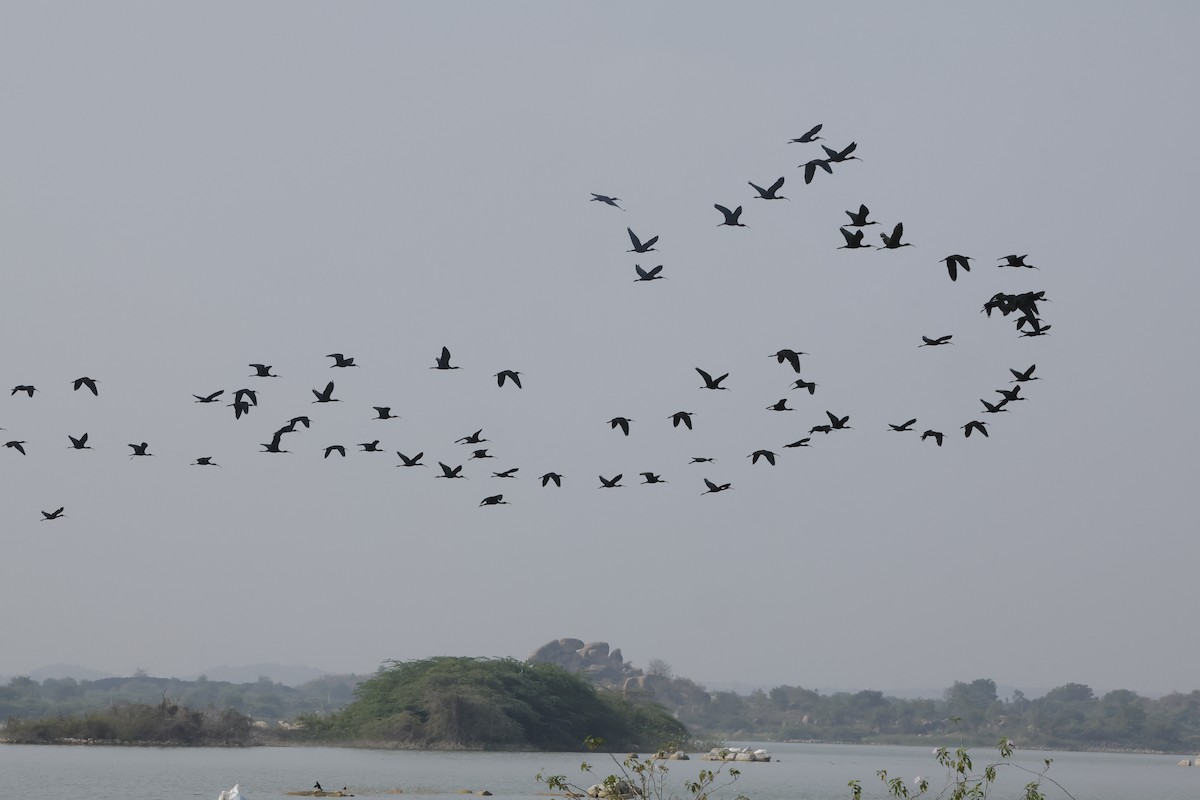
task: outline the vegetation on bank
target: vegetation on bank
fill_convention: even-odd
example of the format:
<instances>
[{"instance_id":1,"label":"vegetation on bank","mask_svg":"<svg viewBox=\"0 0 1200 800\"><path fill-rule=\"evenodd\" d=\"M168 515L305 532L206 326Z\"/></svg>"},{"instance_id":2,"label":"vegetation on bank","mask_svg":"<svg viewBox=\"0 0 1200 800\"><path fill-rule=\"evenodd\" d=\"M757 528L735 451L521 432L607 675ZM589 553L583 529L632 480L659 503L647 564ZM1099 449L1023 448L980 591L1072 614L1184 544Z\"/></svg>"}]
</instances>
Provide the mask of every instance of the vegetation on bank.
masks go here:
<instances>
[{"instance_id":1,"label":"vegetation on bank","mask_svg":"<svg viewBox=\"0 0 1200 800\"><path fill-rule=\"evenodd\" d=\"M115 705L106 711L93 711L86 714L33 720L9 719L0 734L0 740L13 743L36 744L69 743L110 744L142 744L180 746L242 746L251 744L254 731L250 717L233 710L219 711L198 711L187 709L164 699L157 705L137 703Z\"/></svg>"},{"instance_id":2,"label":"vegetation on bank","mask_svg":"<svg viewBox=\"0 0 1200 800\"><path fill-rule=\"evenodd\" d=\"M387 743L406 747L566 751L579 750L585 738L598 735L619 750L656 749L668 741L683 742L689 738L687 729L658 704L637 701L620 693L596 687L582 677L550 664L535 665L510 659L439 657L417 661L390 662L357 688L355 701L331 716L305 715L299 718L301 729L291 735L316 742L350 741Z\"/></svg>"}]
</instances>

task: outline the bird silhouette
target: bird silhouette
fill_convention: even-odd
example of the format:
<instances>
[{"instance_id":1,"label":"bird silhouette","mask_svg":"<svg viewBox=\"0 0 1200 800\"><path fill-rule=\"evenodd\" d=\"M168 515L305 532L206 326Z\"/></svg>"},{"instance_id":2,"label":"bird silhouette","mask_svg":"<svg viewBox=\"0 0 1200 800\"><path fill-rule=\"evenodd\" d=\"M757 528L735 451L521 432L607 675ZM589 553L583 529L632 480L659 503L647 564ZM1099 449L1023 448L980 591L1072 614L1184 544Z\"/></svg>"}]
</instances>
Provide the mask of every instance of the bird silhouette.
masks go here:
<instances>
[{"instance_id":1,"label":"bird silhouette","mask_svg":"<svg viewBox=\"0 0 1200 800\"><path fill-rule=\"evenodd\" d=\"M283 433L276 431L270 443L260 443L264 450L261 452L272 453L289 453L292 451L288 451L281 448L281 444Z\"/></svg>"},{"instance_id":2,"label":"bird silhouette","mask_svg":"<svg viewBox=\"0 0 1200 800\"><path fill-rule=\"evenodd\" d=\"M810 437L806 437L791 443L783 445L786 448L791 448L808 447L811 440Z\"/></svg>"},{"instance_id":3,"label":"bird silhouette","mask_svg":"<svg viewBox=\"0 0 1200 800\"><path fill-rule=\"evenodd\" d=\"M139 444L135 444L131 443L127 445L134 451L129 458L150 456L154 455L148 452L148 443L143 442Z\"/></svg>"},{"instance_id":4,"label":"bird silhouette","mask_svg":"<svg viewBox=\"0 0 1200 800\"><path fill-rule=\"evenodd\" d=\"M1015 380L1010 383L1020 383L1042 379L1039 377L1034 377L1033 373L1037 367L1035 363L1022 372L1011 368L1009 368L1010 373L1012 373L1015 379Z\"/></svg>"},{"instance_id":5,"label":"bird silhouette","mask_svg":"<svg viewBox=\"0 0 1200 800\"><path fill-rule=\"evenodd\" d=\"M810 395L814 395L818 384L801 379L797 379L794 383L792 389L798 389L807 390Z\"/></svg>"},{"instance_id":6,"label":"bird silhouette","mask_svg":"<svg viewBox=\"0 0 1200 800\"><path fill-rule=\"evenodd\" d=\"M831 425L825 424L823 425L816 425L811 428L809 432L810 436L814 433L820 432L825 434L829 434L833 428Z\"/></svg>"},{"instance_id":7,"label":"bird silhouette","mask_svg":"<svg viewBox=\"0 0 1200 800\"><path fill-rule=\"evenodd\" d=\"M1052 326L1047 324L1034 327L1034 329L1029 331L1025 331L1021 333L1021 337L1035 337L1048 335L1048 333Z\"/></svg>"},{"instance_id":8,"label":"bird silhouette","mask_svg":"<svg viewBox=\"0 0 1200 800\"><path fill-rule=\"evenodd\" d=\"M327 459L332 453L337 452L343 459L346 455L346 448L342 445L334 444L336 445L331 445L324 448L324 458Z\"/></svg>"},{"instance_id":9,"label":"bird silhouette","mask_svg":"<svg viewBox=\"0 0 1200 800\"><path fill-rule=\"evenodd\" d=\"M932 338L922 335L923 344L917 347L932 346L937 346L949 344L954 344L951 341L953 334Z\"/></svg>"},{"instance_id":10,"label":"bird silhouette","mask_svg":"<svg viewBox=\"0 0 1200 800\"><path fill-rule=\"evenodd\" d=\"M494 456L490 455L487 449L477 449L472 452L472 454L468 460L479 459L494 458Z\"/></svg>"},{"instance_id":11,"label":"bird silhouette","mask_svg":"<svg viewBox=\"0 0 1200 800\"><path fill-rule=\"evenodd\" d=\"M619 427L626 437L629 435L630 424L635 420L623 417L615 417L608 421L607 421L614 430Z\"/></svg>"},{"instance_id":12,"label":"bird silhouette","mask_svg":"<svg viewBox=\"0 0 1200 800\"><path fill-rule=\"evenodd\" d=\"M196 403L212 403L217 402L218 398L224 393L223 389L205 396L197 395L193 394Z\"/></svg>"},{"instance_id":13,"label":"bird silhouette","mask_svg":"<svg viewBox=\"0 0 1200 800\"><path fill-rule=\"evenodd\" d=\"M506 380L508 380L515 384L519 389L523 388L519 377L522 373L511 370L503 370L496 375L498 387L503 387Z\"/></svg>"},{"instance_id":14,"label":"bird silhouette","mask_svg":"<svg viewBox=\"0 0 1200 800\"><path fill-rule=\"evenodd\" d=\"M17 385L11 390L10 396L12 396L19 392L23 392L27 393L28 397L32 398L35 392L38 391L35 386L29 385Z\"/></svg>"},{"instance_id":15,"label":"bird silhouette","mask_svg":"<svg viewBox=\"0 0 1200 800\"><path fill-rule=\"evenodd\" d=\"M98 396L97 380L86 376L78 378L73 381L73 390L77 391L82 387L86 387L92 392L94 396Z\"/></svg>"},{"instance_id":16,"label":"bird silhouette","mask_svg":"<svg viewBox=\"0 0 1200 800\"><path fill-rule=\"evenodd\" d=\"M253 363L248 365L255 370L255 374L250 377L278 377L280 376L271 374L272 365L268 365L257 363Z\"/></svg>"},{"instance_id":17,"label":"bird silhouette","mask_svg":"<svg viewBox=\"0 0 1200 800\"><path fill-rule=\"evenodd\" d=\"M897 223L894 228L892 234L880 233L881 238L884 242L883 249L898 249L905 246L915 246L910 243L901 243L901 239L903 235L903 223Z\"/></svg>"},{"instance_id":18,"label":"bird silhouette","mask_svg":"<svg viewBox=\"0 0 1200 800\"><path fill-rule=\"evenodd\" d=\"M888 423L889 428L895 432L907 432L912 430L912 427L917 421L916 417L899 425Z\"/></svg>"},{"instance_id":19,"label":"bird silhouette","mask_svg":"<svg viewBox=\"0 0 1200 800\"><path fill-rule=\"evenodd\" d=\"M257 392L254 390L243 388L235 391L234 398L235 402L240 402L248 399L248 400L252 405L256 406L258 405Z\"/></svg>"},{"instance_id":20,"label":"bird silhouette","mask_svg":"<svg viewBox=\"0 0 1200 800\"><path fill-rule=\"evenodd\" d=\"M387 420L400 418L399 416L391 414L391 407L373 407L377 413L377 417L372 418L378 420Z\"/></svg>"},{"instance_id":21,"label":"bird silhouette","mask_svg":"<svg viewBox=\"0 0 1200 800\"><path fill-rule=\"evenodd\" d=\"M307 416L302 416L304 415L291 418L286 425L280 428L278 432L287 433L294 432L297 424L301 424L308 430L311 426L311 419Z\"/></svg>"},{"instance_id":22,"label":"bird silhouette","mask_svg":"<svg viewBox=\"0 0 1200 800\"><path fill-rule=\"evenodd\" d=\"M651 281L666 278L660 274L663 268L661 264L647 271L635 263L635 270L639 277L633 282L638 282Z\"/></svg>"},{"instance_id":23,"label":"bird silhouette","mask_svg":"<svg viewBox=\"0 0 1200 800\"><path fill-rule=\"evenodd\" d=\"M944 435L942 432L931 430L926 430L921 436L922 441L930 437L934 438L937 446L941 447L943 442Z\"/></svg>"},{"instance_id":24,"label":"bird silhouette","mask_svg":"<svg viewBox=\"0 0 1200 800\"><path fill-rule=\"evenodd\" d=\"M980 402L984 405L986 413L992 413L1009 412L1010 410L1003 407L1007 404L1008 400L1007 399L1001 400L998 404L993 404L984 399L980 399Z\"/></svg>"},{"instance_id":25,"label":"bird silhouette","mask_svg":"<svg viewBox=\"0 0 1200 800\"><path fill-rule=\"evenodd\" d=\"M824 145L821 146L827 156L828 163L842 163L849 160L862 160L856 156L850 155L857 149L857 142L852 142L841 150L837 151Z\"/></svg>"},{"instance_id":26,"label":"bird silhouette","mask_svg":"<svg viewBox=\"0 0 1200 800\"><path fill-rule=\"evenodd\" d=\"M608 196L594 193L591 193L592 195L591 201L596 201L604 203L622 210L625 210L617 204L622 198Z\"/></svg>"},{"instance_id":27,"label":"bird silhouette","mask_svg":"<svg viewBox=\"0 0 1200 800\"><path fill-rule=\"evenodd\" d=\"M804 167L804 180L806 185L811 184L818 168L822 169L828 174L832 174L832 169L828 160L817 158L809 161L797 167Z\"/></svg>"},{"instance_id":28,"label":"bird silhouette","mask_svg":"<svg viewBox=\"0 0 1200 800\"><path fill-rule=\"evenodd\" d=\"M775 358L779 364L788 363L791 365L795 373L801 373L801 368L799 356L808 354L804 352L785 348L780 350L775 353L768 356L768 358Z\"/></svg>"},{"instance_id":29,"label":"bird silhouette","mask_svg":"<svg viewBox=\"0 0 1200 800\"><path fill-rule=\"evenodd\" d=\"M49 521L63 518L65 515L64 513L65 507L60 507L52 512L40 511L44 519L41 521Z\"/></svg>"},{"instance_id":30,"label":"bird silhouette","mask_svg":"<svg viewBox=\"0 0 1200 800\"><path fill-rule=\"evenodd\" d=\"M835 249L855 249L874 248L874 245L864 243L864 236L865 232L861 229L853 231L850 231L845 228L839 228L846 242L846 244Z\"/></svg>"},{"instance_id":31,"label":"bird silhouette","mask_svg":"<svg viewBox=\"0 0 1200 800\"><path fill-rule=\"evenodd\" d=\"M384 452L378 447L380 440L372 440L374 441L363 443L358 443L357 446L362 448L361 452Z\"/></svg>"},{"instance_id":32,"label":"bird silhouette","mask_svg":"<svg viewBox=\"0 0 1200 800\"><path fill-rule=\"evenodd\" d=\"M70 439L71 443L70 449L94 449L86 444L88 439L89 434L86 432L77 438L68 434L68 438Z\"/></svg>"},{"instance_id":33,"label":"bird silhouette","mask_svg":"<svg viewBox=\"0 0 1200 800\"><path fill-rule=\"evenodd\" d=\"M972 430L976 430L985 437L988 437L989 435L985 427L987 423L979 420L974 420L962 426L965 438L969 438L971 434Z\"/></svg>"},{"instance_id":34,"label":"bird silhouette","mask_svg":"<svg viewBox=\"0 0 1200 800\"><path fill-rule=\"evenodd\" d=\"M993 390L997 393L1000 393L1003 397L1005 402L1025 401L1027 398L1019 396L1022 386L1018 385L1011 389L999 389Z\"/></svg>"},{"instance_id":35,"label":"bird silhouette","mask_svg":"<svg viewBox=\"0 0 1200 800\"><path fill-rule=\"evenodd\" d=\"M674 413L669 417L672 421L673 427L678 427L682 423L686 428L690 430L693 428L692 417L694 412L679 411Z\"/></svg>"},{"instance_id":36,"label":"bird silhouette","mask_svg":"<svg viewBox=\"0 0 1200 800\"><path fill-rule=\"evenodd\" d=\"M632 245L632 249L626 252L643 253L650 252L656 249L652 246L658 241L659 236L655 236L643 243L632 230L631 228L626 228Z\"/></svg>"},{"instance_id":37,"label":"bird silhouette","mask_svg":"<svg viewBox=\"0 0 1200 800\"><path fill-rule=\"evenodd\" d=\"M553 481L556 487L561 487L563 476L559 473L549 472L541 476L540 480L543 487L547 486L549 482Z\"/></svg>"},{"instance_id":38,"label":"bird silhouette","mask_svg":"<svg viewBox=\"0 0 1200 800\"><path fill-rule=\"evenodd\" d=\"M426 467L426 464L420 463L424 454L422 451L411 458L399 451L395 451L403 463L396 465L398 467L408 467L419 466Z\"/></svg>"},{"instance_id":39,"label":"bird silhouette","mask_svg":"<svg viewBox=\"0 0 1200 800\"><path fill-rule=\"evenodd\" d=\"M330 365L330 368L335 368L358 367L354 357L346 357L341 353L328 354L326 357L333 358L335 362L334 364Z\"/></svg>"},{"instance_id":40,"label":"bird silhouette","mask_svg":"<svg viewBox=\"0 0 1200 800\"><path fill-rule=\"evenodd\" d=\"M752 182L748 182L756 191L758 195L757 199L775 200L780 199L789 199L776 193L782 187L785 181L785 177L781 177L768 188L766 190Z\"/></svg>"},{"instance_id":41,"label":"bird silhouette","mask_svg":"<svg viewBox=\"0 0 1200 800\"><path fill-rule=\"evenodd\" d=\"M235 419L240 419L241 416L249 413L251 407L248 401L240 400L227 405L234 409Z\"/></svg>"},{"instance_id":42,"label":"bird silhouette","mask_svg":"<svg viewBox=\"0 0 1200 800\"><path fill-rule=\"evenodd\" d=\"M705 463L715 463L715 458L709 457L692 457L688 464Z\"/></svg>"},{"instance_id":43,"label":"bird silhouette","mask_svg":"<svg viewBox=\"0 0 1200 800\"><path fill-rule=\"evenodd\" d=\"M313 788L317 791L323 791L323 790L319 781L315 783Z\"/></svg>"},{"instance_id":44,"label":"bird silhouette","mask_svg":"<svg viewBox=\"0 0 1200 800\"><path fill-rule=\"evenodd\" d=\"M715 390L729 390L728 387L724 387L720 385L730 374L726 373L715 379L706 371L696 366L695 370L701 376L705 383L701 388Z\"/></svg>"},{"instance_id":45,"label":"bird silhouette","mask_svg":"<svg viewBox=\"0 0 1200 800\"><path fill-rule=\"evenodd\" d=\"M947 268L950 279L953 281L957 281L957 272L959 268L969 273L970 269L969 262L972 258L958 254L954 254L942 259Z\"/></svg>"},{"instance_id":46,"label":"bird silhouette","mask_svg":"<svg viewBox=\"0 0 1200 800\"><path fill-rule=\"evenodd\" d=\"M503 504L509 504L508 502L503 500L503 495L501 494L486 497L481 501L480 506L491 506Z\"/></svg>"},{"instance_id":47,"label":"bird silhouette","mask_svg":"<svg viewBox=\"0 0 1200 800\"><path fill-rule=\"evenodd\" d=\"M798 138L792 139L787 143L811 143L822 139L822 137L816 135L822 128L824 124L818 124Z\"/></svg>"},{"instance_id":48,"label":"bird silhouette","mask_svg":"<svg viewBox=\"0 0 1200 800\"><path fill-rule=\"evenodd\" d=\"M752 465L757 463L761 458L766 460L770 465L774 466L776 463L776 457L775 452L763 449L755 451L749 455L747 457L752 459Z\"/></svg>"},{"instance_id":49,"label":"bird silhouette","mask_svg":"<svg viewBox=\"0 0 1200 800\"><path fill-rule=\"evenodd\" d=\"M668 483L664 480L660 476L650 472L643 472L638 473L644 477L643 484L657 484Z\"/></svg>"},{"instance_id":50,"label":"bird silhouette","mask_svg":"<svg viewBox=\"0 0 1200 800\"><path fill-rule=\"evenodd\" d=\"M738 206L736 211L731 211L719 203L714 203L713 208L725 214L725 221L715 226L719 228L723 225L730 225L734 228L745 228L744 224L738 222L738 218L742 215L742 206Z\"/></svg>"},{"instance_id":51,"label":"bird silhouette","mask_svg":"<svg viewBox=\"0 0 1200 800\"><path fill-rule=\"evenodd\" d=\"M718 485L705 477L704 482L709 489L701 494L717 493L731 489L732 487L730 483L726 483Z\"/></svg>"},{"instance_id":52,"label":"bird silhouette","mask_svg":"<svg viewBox=\"0 0 1200 800\"><path fill-rule=\"evenodd\" d=\"M611 479L607 479L600 474L599 479L602 485L597 488L617 488L621 486L619 482L622 478L624 474L618 474Z\"/></svg>"},{"instance_id":53,"label":"bird silhouette","mask_svg":"<svg viewBox=\"0 0 1200 800\"><path fill-rule=\"evenodd\" d=\"M487 439L481 437L482 429L479 429L474 433L456 440L455 443L466 444L476 444L488 441Z\"/></svg>"},{"instance_id":54,"label":"bird silhouette","mask_svg":"<svg viewBox=\"0 0 1200 800\"><path fill-rule=\"evenodd\" d=\"M221 466L213 461L211 456L198 457L191 465L210 466Z\"/></svg>"},{"instance_id":55,"label":"bird silhouette","mask_svg":"<svg viewBox=\"0 0 1200 800\"><path fill-rule=\"evenodd\" d=\"M868 221L869 211L868 207L861 203L858 212L847 210L844 212L849 216L851 221L847 227L862 227L871 225L880 224L876 221Z\"/></svg>"},{"instance_id":56,"label":"bird silhouette","mask_svg":"<svg viewBox=\"0 0 1200 800\"><path fill-rule=\"evenodd\" d=\"M452 468L442 462L438 462L443 474L435 477L451 479L459 478L466 479L461 473L464 466L460 465Z\"/></svg>"},{"instance_id":57,"label":"bird silhouette","mask_svg":"<svg viewBox=\"0 0 1200 800\"><path fill-rule=\"evenodd\" d=\"M322 403L337 402L341 401L331 396L334 390L334 382L330 380L322 392L315 389L310 390L316 398L312 403Z\"/></svg>"},{"instance_id":58,"label":"bird silhouette","mask_svg":"<svg viewBox=\"0 0 1200 800\"><path fill-rule=\"evenodd\" d=\"M998 259L1007 262L997 266L1001 268L1010 267L1017 268L1040 269L1033 265L1025 263L1025 259L1029 254L1019 255L1011 254Z\"/></svg>"},{"instance_id":59,"label":"bird silhouette","mask_svg":"<svg viewBox=\"0 0 1200 800\"><path fill-rule=\"evenodd\" d=\"M849 415L839 417L829 411L825 411L830 421L830 428L834 430L853 429L846 424L849 419Z\"/></svg>"},{"instance_id":60,"label":"bird silhouette","mask_svg":"<svg viewBox=\"0 0 1200 800\"><path fill-rule=\"evenodd\" d=\"M447 347L443 346L440 356L436 360L435 366L430 368L434 369L443 370L460 369L460 367L450 365L451 354Z\"/></svg>"},{"instance_id":61,"label":"bird silhouette","mask_svg":"<svg viewBox=\"0 0 1200 800\"><path fill-rule=\"evenodd\" d=\"M491 476L498 478L510 478L515 479L516 477L515 473L519 470L519 466L518 468L513 468L500 472L493 472Z\"/></svg>"},{"instance_id":62,"label":"bird silhouette","mask_svg":"<svg viewBox=\"0 0 1200 800\"><path fill-rule=\"evenodd\" d=\"M796 410L786 407L786 397L778 401L774 404L766 407L766 410L781 411L791 411Z\"/></svg>"},{"instance_id":63,"label":"bird silhouette","mask_svg":"<svg viewBox=\"0 0 1200 800\"><path fill-rule=\"evenodd\" d=\"M27 455L23 445L27 443L23 440L13 440L5 443L4 446L7 448L13 449L22 454L23 455Z\"/></svg>"}]
</instances>

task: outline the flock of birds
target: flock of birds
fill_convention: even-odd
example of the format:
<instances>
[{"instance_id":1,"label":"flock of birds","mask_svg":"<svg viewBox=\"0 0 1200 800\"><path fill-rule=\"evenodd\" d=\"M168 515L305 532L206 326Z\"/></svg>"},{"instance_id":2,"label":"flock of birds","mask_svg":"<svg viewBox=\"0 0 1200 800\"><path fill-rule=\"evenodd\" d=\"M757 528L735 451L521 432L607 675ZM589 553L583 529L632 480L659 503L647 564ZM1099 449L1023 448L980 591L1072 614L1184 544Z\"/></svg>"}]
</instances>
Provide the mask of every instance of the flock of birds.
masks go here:
<instances>
[{"instance_id":1,"label":"flock of birds","mask_svg":"<svg viewBox=\"0 0 1200 800\"><path fill-rule=\"evenodd\" d=\"M983 303L981 313L1015 317L1015 328L1021 337L1047 336L1051 328L1040 316L1040 305L1048 301L1042 291L1013 294L997 293ZM988 423L982 416L1010 412L1010 406L1028 399L1021 392L1024 384L1040 379L1034 366L1008 369L1013 379L993 392L999 397L981 398L976 415L959 426L965 436L989 437ZM870 219L870 209L864 204L844 212L850 221L838 228L846 243L837 249L877 248L891 251L915 245L903 240L904 225L897 221L889 232L880 231L880 246L865 242L865 230L881 223ZM465 464L496 458L481 428L455 440L459 455L436 461L435 479L466 479ZM222 389L192 394L194 404L227 406L235 421L257 412L262 384L230 390ZM824 155L800 163L806 185L821 172L832 175L835 167L859 160L856 141L838 149L821 145ZM263 454L289 454L293 437L312 428L315 420L308 413L290 417L276 429L268 442L259 442ZM850 415L825 411L826 419L810 427L804 437L779 445L780 449L811 447L814 436L852 430ZM802 349L782 348L766 356L787 367L793 376L791 387L815 396L819 384L800 376ZM329 457L345 458L352 447L363 453L387 453L379 438L359 443L327 442L307 449ZM340 403L338 379L318 382L311 390L311 405ZM696 366L701 391L728 391L729 372L721 374ZM952 282L971 270L973 257L955 253L941 259ZM639 255L655 252L660 236L642 237L626 225L631 254ZM744 205L713 204L721 216L720 226L747 228L742 220ZM491 374L500 390L523 390L520 370L503 369ZM782 176L765 188L748 180L757 200L788 200L780 194L786 179ZM88 375L65 382L75 391L99 397L101 381ZM337 352L327 354L330 370L359 370L355 357ZM760 448L746 455L751 464L775 465L781 454L775 449ZM272 363L249 363L249 378L255 381L279 378ZM440 371L459 370L450 350L443 346L429 368ZM410 454L397 450L398 468L427 467L424 451ZM1025 254L998 257L1000 268L1035 270ZM664 279L662 264L647 269L635 263L636 283ZM954 345L953 334L939 333L922 337L918 348ZM616 415L605 423L623 436L630 436L636 420ZM692 431L694 412L678 410L668 416L672 426ZM72 450L92 450L88 432L64 433ZM149 441L127 443L129 459L155 456ZM34 444L18 435L4 442L4 449L24 456ZM542 487L562 487L565 476L557 471L547 471L537 478ZM704 494L717 494L732 489L732 484L703 477ZM820 124L788 143L812 145L822 140ZM888 432L917 434L917 417L900 423L888 423ZM10 394L33 401L40 388L24 383L13 386ZM598 477L600 489L623 487L624 473ZM591 201L624 210L619 197L592 192ZM942 431L929 427L918 435L942 447L946 434ZM390 405L372 406L378 421L399 419ZM215 455L197 455L189 464L201 467L221 467ZM502 492L482 497L479 506L509 505ZM658 471L641 471L642 485L667 483ZM489 472L492 479L517 479L519 466ZM52 511L41 510L42 522L65 519L65 504ZM764 407L773 412L794 412L786 397ZM716 458L698 455L689 464L714 465Z\"/></svg>"}]
</instances>

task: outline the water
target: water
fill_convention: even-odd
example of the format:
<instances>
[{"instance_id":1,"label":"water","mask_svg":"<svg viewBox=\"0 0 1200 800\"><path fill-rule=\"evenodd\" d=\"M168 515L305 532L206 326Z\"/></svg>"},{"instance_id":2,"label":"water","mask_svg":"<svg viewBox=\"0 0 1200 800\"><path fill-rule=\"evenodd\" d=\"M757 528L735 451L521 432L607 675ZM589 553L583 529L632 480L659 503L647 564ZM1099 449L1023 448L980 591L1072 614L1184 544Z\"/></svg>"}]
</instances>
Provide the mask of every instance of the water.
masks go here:
<instances>
[{"instance_id":1,"label":"water","mask_svg":"<svg viewBox=\"0 0 1200 800\"><path fill-rule=\"evenodd\" d=\"M544 788L533 779L539 771L577 778L582 760L595 764L598 772L611 766L604 754L466 753L355 750L336 748L302 748L192 749L0 745L0 799L5 800L92 800L114 798L141 800L214 799L219 791L240 782L249 800L284 800L287 792L308 790L319 779L326 790L348 786L358 796L390 797L395 790L424 799L434 795L452 800L460 790L489 790L500 800L543 800ZM887 795L874 773L882 768L909 781L919 775L930 777L936 794L938 772L930 748L912 747L786 744L759 744L776 756L775 762L741 764L742 778L719 798L730 800L739 792L754 800L851 800L847 782L855 777L862 782L867 798ZM1182 768L1175 763L1187 755L1164 756L1117 754L1019 752L1017 762L1031 769L1039 769L1045 756L1055 759L1050 773L1079 800L1192 800L1200 795L1200 768ZM1018 798L1029 778L1026 773L1002 772L994 798ZM672 779L694 778L699 769L715 765L696 760L672 763ZM1044 788L1049 798L1067 797L1048 783ZM987 751L973 751L977 766L983 765ZM578 782L587 785L595 781L578 776Z\"/></svg>"}]
</instances>

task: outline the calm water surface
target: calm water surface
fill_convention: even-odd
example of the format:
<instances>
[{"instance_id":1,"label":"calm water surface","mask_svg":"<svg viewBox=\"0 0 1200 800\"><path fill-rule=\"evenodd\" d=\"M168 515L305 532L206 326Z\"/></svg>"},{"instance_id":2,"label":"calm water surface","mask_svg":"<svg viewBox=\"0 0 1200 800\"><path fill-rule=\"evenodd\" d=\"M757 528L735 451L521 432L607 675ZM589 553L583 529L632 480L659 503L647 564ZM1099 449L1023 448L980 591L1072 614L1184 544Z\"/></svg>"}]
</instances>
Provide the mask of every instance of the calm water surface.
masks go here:
<instances>
[{"instance_id":1,"label":"calm water surface","mask_svg":"<svg viewBox=\"0 0 1200 800\"><path fill-rule=\"evenodd\" d=\"M490 790L498 800L532 800L543 789L533 778L539 771L576 777L584 759L604 769L607 756L592 754L395 752L323 748L176 749L0 745L0 798L16 800L87 800L129 798L136 800L214 799L219 791L240 782L249 800L283 800L289 791L307 790L319 779L326 790L348 786L357 796L392 796L398 789L406 794L450 800L461 790ZM919 775L939 777L930 748L791 744L762 744L776 756L775 762L743 764L736 792L724 791L721 800L731 800L738 791L753 800L849 800L848 780L861 779L869 798L886 796L874 772L882 768L909 781ZM1200 797L1200 768L1185 768L1175 765L1184 756L1019 752L1018 763L1035 770L1046 756L1055 759L1050 773L1079 800L1194 800ZM1002 772L996 798L1018 798L1028 777L1024 772ZM692 778L700 768L714 765L694 759L672 765L672 778ZM1051 785L1046 786L1048 797L1067 797ZM983 765L985 750L974 751L977 765Z\"/></svg>"}]
</instances>

